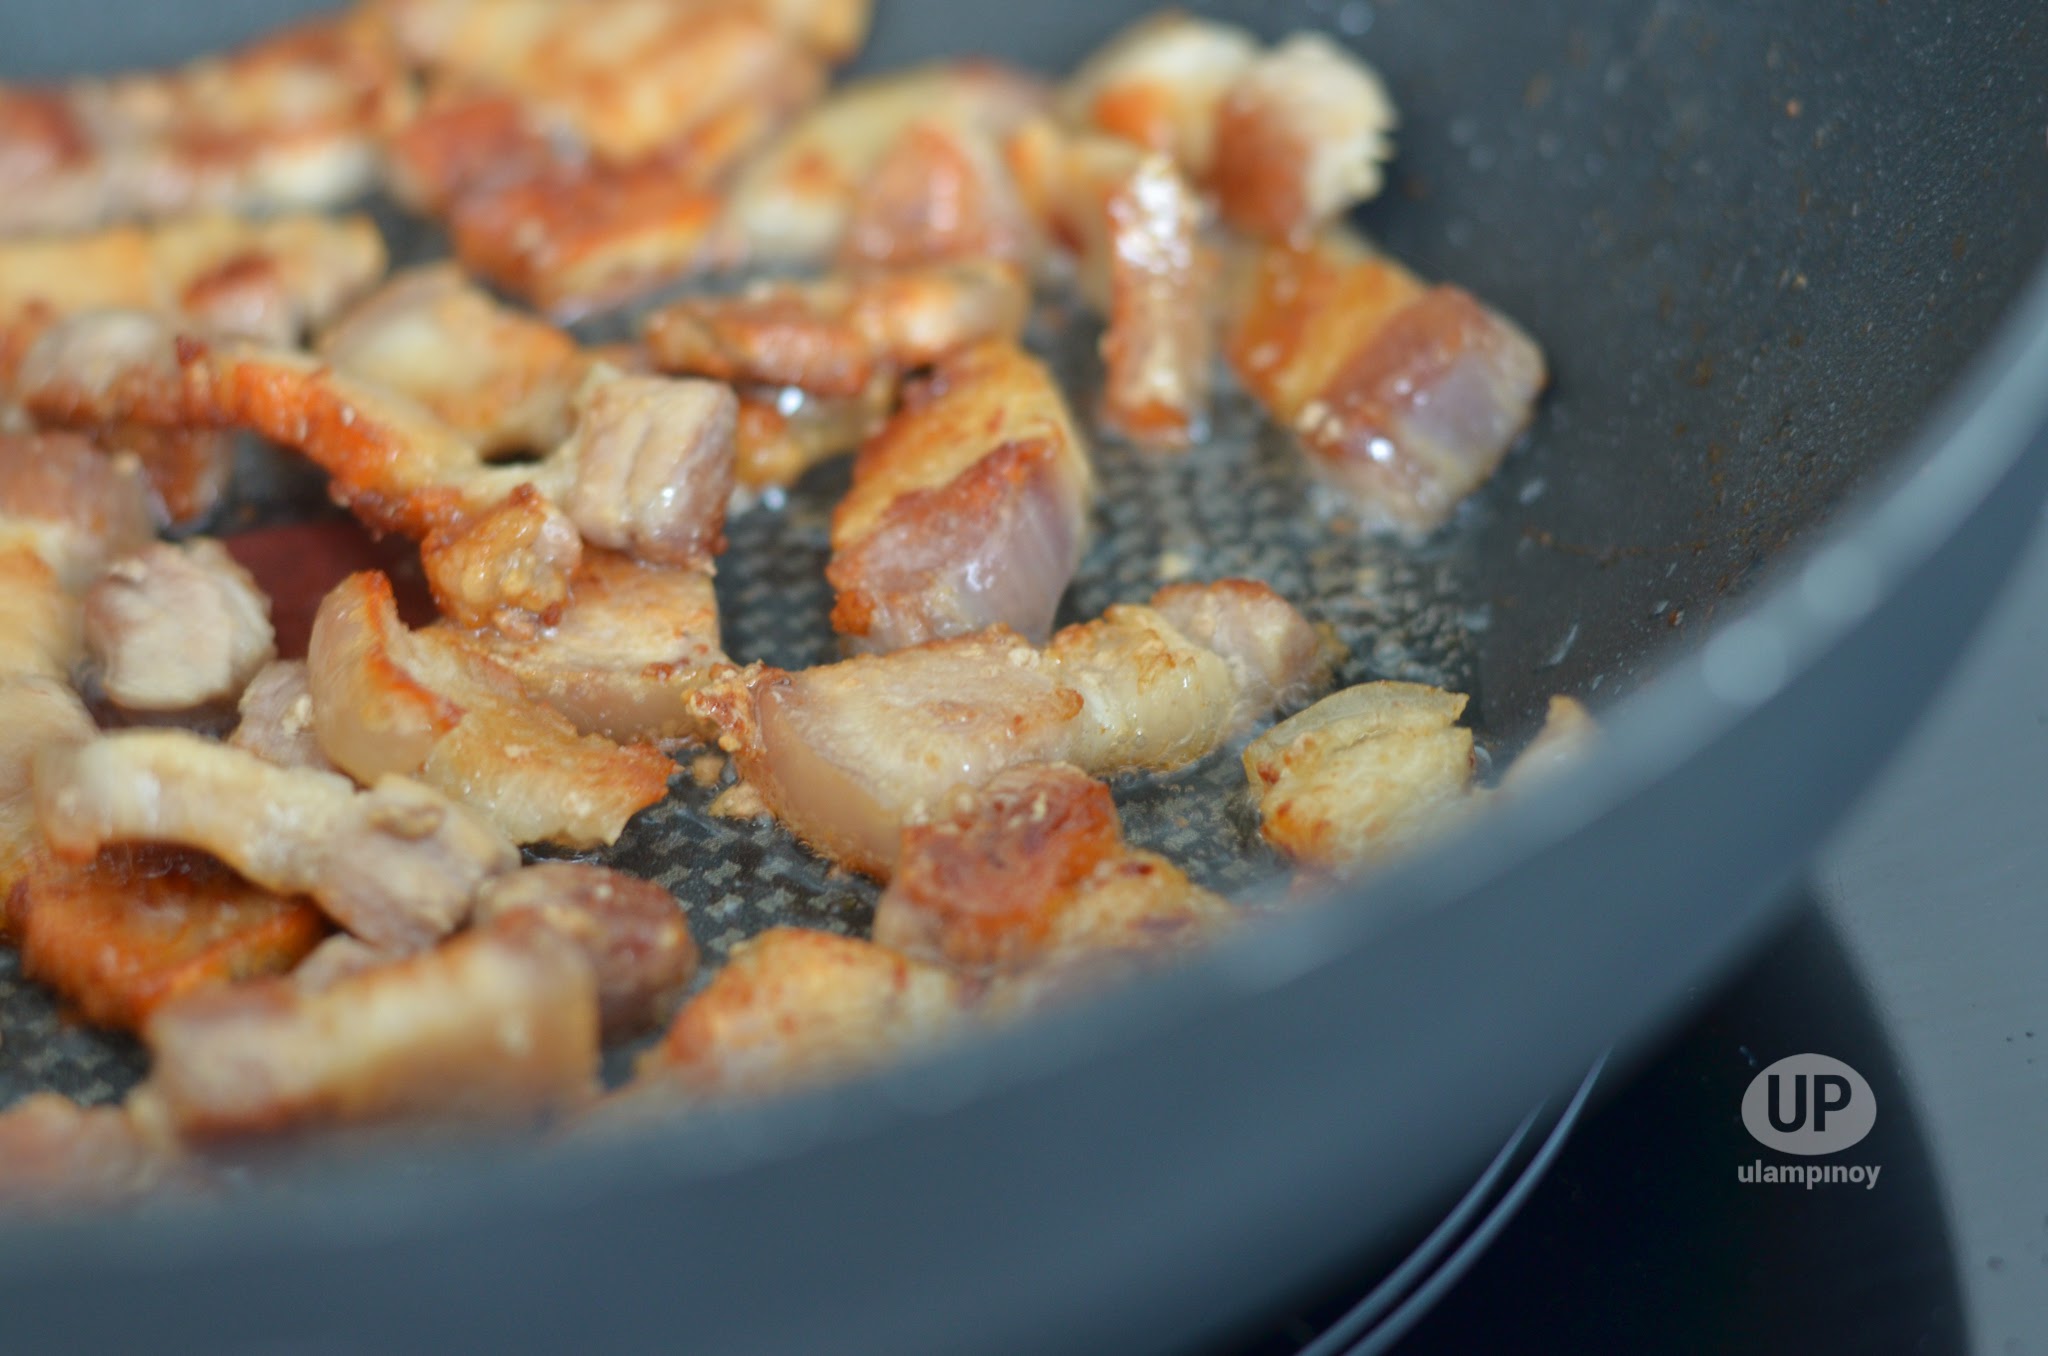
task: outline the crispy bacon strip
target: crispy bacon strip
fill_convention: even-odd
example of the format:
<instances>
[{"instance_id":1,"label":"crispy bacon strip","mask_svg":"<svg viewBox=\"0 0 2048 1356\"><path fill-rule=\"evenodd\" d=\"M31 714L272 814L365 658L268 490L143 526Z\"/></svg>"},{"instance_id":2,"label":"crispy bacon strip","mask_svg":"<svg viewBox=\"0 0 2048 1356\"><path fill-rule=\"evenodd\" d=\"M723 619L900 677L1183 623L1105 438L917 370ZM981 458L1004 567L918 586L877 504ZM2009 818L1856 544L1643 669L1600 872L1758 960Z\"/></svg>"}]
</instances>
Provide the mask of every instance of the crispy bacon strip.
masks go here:
<instances>
[{"instance_id":1,"label":"crispy bacon strip","mask_svg":"<svg viewBox=\"0 0 2048 1356\"><path fill-rule=\"evenodd\" d=\"M44 744L36 753L34 791L37 818L53 851L83 861L111 843L163 843L207 851L253 882L281 895L308 894L332 919L372 944L394 951L416 950L452 930L466 916L471 897L482 880L517 866L518 852L481 817L423 785L398 777L382 778L370 791L359 791L344 778L307 769L280 769L246 752L176 730L127 730L79 743Z\"/></svg>"},{"instance_id":2,"label":"crispy bacon strip","mask_svg":"<svg viewBox=\"0 0 2048 1356\"><path fill-rule=\"evenodd\" d=\"M576 945L549 928L489 928L465 934L432 951L351 972L344 966L322 986L275 979L202 993L157 1009L143 1030L153 1067L143 1092L183 1141L217 1146L260 1136L381 1127L534 1121L581 1105L594 1095L599 1053L597 992L590 965Z\"/></svg>"},{"instance_id":3,"label":"crispy bacon strip","mask_svg":"<svg viewBox=\"0 0 2048 1356\"><path fill-rule=\"evenodd\" d=\"M1041 365L1010 343L991 342L955 354L906 396L903 410L858 454L852 485L834 512L829 579L837 594L832 623L856 651L891 650L1003 623L1035 639L1048 633L1055 608L1082 555L1094 485L1086 452L1056 384Z\"/></svg>"},{"instance_id":4,"label":"crispy bacon strip","mask_svg":"<svg viewBox=\"0 0 2048 1356\"><path fill-rule=\"evenodd\" d=\"M897 867L875 910L874 939L882 945L971 974L1011 973L1042 967L1135 960L1183 949L1226 927L1235 915L1223 899L1195 885L1165 858L1127 847L1108 787L1064 764L1029 764L1004 772L974 791L959 793L947 814L905 829Z\"/></svg>"},{"instance_id":5,"label":"crispy bacon strip","mask_svg":"<svg viewBox=\"0 0 2048 1356\"><path fill-rule=\"evenodd\" d=\"M817 851L855 870L883 878L897 859L900 829L940 813L954 790L979 786L1020 763L1068 761L1096 775L1183 766L1209 754L1261 716L1326 680L1332 658L1329 640L1269 589L1248 580L1164 589L1150 607L1114 606L1099 620L1064 629L1039 651L1007 627L794 673L754 665L713 684L695 698L696 709L720 726L720 744L773 813Z\"/></svg>"},{"instance_id":6,"label":"crispy bacon strip","mask_svg":"<svg viewBox=\"0 0 2048 1356\"><path fill-rule=\"evenodd\" d=\"M698 1095L758 1096L827 1077L848 1075L949 1036L962 1025L972 993L955 975L870 942L814 931L776 927L739 945L708 985L681 1010L660 1047L643 1061L642 1074L677 1084Z\"/></svg>"},{"instance_id":7,"label":"crispy bacon strip","mask_svg":"<svg viewBox=\"0 0 2048 1356\"><path fill-rule=\"evenodd\" d=\"M795 123L742 172L732 190L720 254L757 263L822 263L840 253L859 209L886 160L897 161L895 177L915 204L925 192L914 171L942 156L957 160L946 181L968 195L955 209L992 228L1006 220L1000 179L986 178L988 166L972 146L901 144L912 126L959 129L962 136L984 135L1000 146L1023 120L1045 108L1048 92L1034 77L988 62L954 62L859 81L842 88ZM870 226L902 219L902 230L920 235L915 207L905 213L900 193L871 210ZM916 252L893 228L876 237L877 246L896 259Z\"/></svg>"},{"instance_id":8,"label":"crispy bacon strip","mask_svg":"<svg viewBox=\"0 0 2048 1356\"><path fill-rule=\"evenodd\" d=\"M530 866L488 882L476 901L475 920L479 926L510 930L531 926L549 929L577 945L590 965L596 980L602 1034L607 1042L638 1036L666 1023L696 972L698 955L680 906L666 890L650 882L591 864L551 862Z\"/></svg>"},{"instance_id":9,"label":"crispy bacon strip","mask_svg":"<svg viewBox=\"0 0 2048 1356\"><path fill-rule=\"evenodd\" d=\"M1413 849L1463 820L1472 803L1473 739L1471 731L1455 724L1468 702L1465 696L1418 684L1377 681L1340 691L1276 726L1246 748L1243 765L1260 803L1262 831L1267 840L1299 862L1323 870L1343 870L1376 864Z\"/></svg>"},{"instance_id":10,"label":"crispy bacon strip","mask_svg":"<svg viewBox=\"0 0 2048 1356\"><path fill-rule=\"evenodd\" d=\"M1348 235L1330 232L1306 248L1263 247L1240 262L1226 351L1240 382L1281 422L1297 433L1313 467L1386 524L1407 533L1425 533L1444 522L1459 502L1487 480L1531 419L1536 398L1548 379L1542 353L1520 329L1455 286L1429 286Z\"/></svg>"},{"instance_id":11,"label":"crispy bacon strip","mask_svg":"<svg viewBox=\"0 0 2048 1356\"><path fill-rule=\"evenodd\" d=\"M308 901L284 898L245 881L210 859L191 853L111 848L84 864L46 862L20 882L8 902L12 933L20 947L24 974L55 989L78 1014L95 1025L134 1031L162 1004L197 991L291 969L329 930L324 916Z\"/></svg>"},{"instance_id":12,"label":"crispy bacon strip","mask_svg":"<svg viewBox=\"0 0 2048 1356\"><path fill-rule=\"evenodd\" d=\"M362 14L343 14L290 27L227 54L203 58L179 69L73 81L64 86L0 88L0 233L80 230L118 219L165 216L204 208L249 213L335 205L367 191L377 178L377 143L410 109L410 94L378 24Z\"/></svg>"},{"instance_id":13,"label":"crispy bacon strip","mask_svg":"<svg viewBox=\"0 0 2048 1356\"><path fill-rule=\"evenodd\" d=\"M717 604L709 574L641 564L608 552L592 552L573 579L571 600L554 622L530 635L512 635L502 629L466 632L459 638L513 674L529 698L555 709L579 731L624 743L694 741L710 738L714 732L690 707L690 697L728 663L722 651Z\"/></svg>"},{"instance_id":14,"label":"crispy bacon strip","mask_svg":"<svg viewBox=\"0 0 2048 1356\"><path fill-rule=\"evenodd\" d=\"M557 712L531 701L515 676L446 630L408 631L399 619L387 578L369 571L346 579L321 603L307 652L315 726L321 748L338 766L366 783L392 775L415 777L471 808L516 842L552 841L575 848L614 842L631 815L662 798L675 766L651 747L619 745L596 735L581 735Z\"/></svg>"},{"instance_id":15,"label":"crispy bacon strip","mask_svg":"<svg viewBox=\"0 0 2048 1356\"><path fill-rule=\"evenodd\" d=\"M175 712L238 699L251 678L276 655L269 600L217 540L196 538L180 543L155 543L111 562L84 595L84 642L104 693L118 705L132 711Z\"/></svg>"}]
</instances>

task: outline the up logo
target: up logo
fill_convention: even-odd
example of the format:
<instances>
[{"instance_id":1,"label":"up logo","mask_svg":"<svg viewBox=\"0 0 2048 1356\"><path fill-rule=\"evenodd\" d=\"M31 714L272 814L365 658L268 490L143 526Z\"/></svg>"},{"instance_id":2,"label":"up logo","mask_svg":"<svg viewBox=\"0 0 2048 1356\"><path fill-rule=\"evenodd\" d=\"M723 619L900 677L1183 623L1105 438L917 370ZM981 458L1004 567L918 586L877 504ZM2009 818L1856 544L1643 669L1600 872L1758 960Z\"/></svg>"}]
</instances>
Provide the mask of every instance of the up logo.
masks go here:
<instances>
[{"instance_id":1,"label":"up logo","mask_svg":"<svg viewBox=\"0 0 2048 1356\"><path fill-rule=\"evenodd\" d=\"M1824 1055L1809 1053L1782 1058L1759 1073L1749 1086L1741 1102L1741 1117L1749 1133L1766 1147L1789 1154L1810 1156L1836 1153L1857 1144L1872 1131L1876 1117L1875 1098L1867 1081L1845 1062Z\"/></svg>"}]
</instances>

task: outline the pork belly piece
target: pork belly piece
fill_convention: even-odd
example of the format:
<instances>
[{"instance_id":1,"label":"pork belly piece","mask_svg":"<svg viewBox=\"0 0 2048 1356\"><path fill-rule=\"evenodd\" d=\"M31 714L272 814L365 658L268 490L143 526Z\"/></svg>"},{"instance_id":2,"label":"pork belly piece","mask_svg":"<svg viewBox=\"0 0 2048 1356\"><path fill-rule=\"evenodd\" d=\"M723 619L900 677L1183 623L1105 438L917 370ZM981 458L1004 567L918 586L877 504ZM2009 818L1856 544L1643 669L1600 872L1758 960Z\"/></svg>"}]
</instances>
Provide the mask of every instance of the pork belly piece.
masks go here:
<instances>
[{"instance_id":1,"label":"pork belly piece","mask_svg":"<svg viewBox=\"0 0 2048 1356\"><path fill-rule=\"evenodd\" d=\"M571 600L553 623L527 636L485 629L466 633L460 639L512 673L529 699L547 704L580 731L622 743L697 741L715 733L690 707L690 696L725 666L716 599L708 573L641 564L608 552L592 552L574 577Z\"/></svg>"},{"instance_id":2,"label":"pork belly piece","mask_svg":"<svg viewBox=\"0 0 2048 1356\"><path fill-rule=\"evenodd\" d=\"M838 254L877 174L913 126L962 129L962 139L978 133L1001 145L1021 122L1046 107L1048 91L1036 78L989 61L940 63L859 81L840 89L793 124L740 174L731 193L721 254L759 264L823 263ZM910 178L920 159L941 153L938 145L909 145L896 155L899 180ZM956 204L954 209L994 223L1003 217L1000 201L979 200ZM977 159L953 181L968 186L987 166ZM946 143L945 153L973 157L970 141Z\"/></svg>"},{"instance_id":3,"label":"pork belly piece","mask_svg":"<svg viewBox=\"0 0 2048 1356\"><path fill-rule=\"evenodd\" d=\"M103 691L118 705L131 711L174 712L235 700L258 671L276 656L269 602L250 575L216 540L196 538L180 543L159 542L111 562L84 595L84 642Z\"/></svg>"},{"instance_id":4,"label":"pork belly piece","mask_svg":"<svg viewBox=\"0 0 2048 1356\"><path fill-rule=\"evenodd\" d=\"M366 784L391 775L414 777L474 810L516 843L549 841L576 848L612 843L633 814L663 798L674 764L646 746L623 746L596 735L582 735L555 710L531 701L513 674L446 630L409 631L399 619L388 579L370 571L345 579L322 603L312 629L307 658L315 726L321 748L336 765Z\"/></svg>"},{"instance_id":5,"label":"pork belly piece","mask_svg":"<svg viewBox=\"0 0 2048 1356\"><path fill-rule=\"evenodd\" d=\"M529 484L521 484L502 502L475 516L429 532L421 544L421 565L439 611L460 626L494 629L526 639L558 619L570 596L571 578L584 559L583 539L571 519Z\"/></svg>"},{"instance_id":6,"label":"pork belly piece","mask_svg":"<svg viewBox=\"0 0 2048 1356\"><path fill-rule=\"evenodd\" d=\"M1276 242L1303 241L1381 191L1384 165L1394 152L1388 135L1397 122L1393 104L1375 71L1321 33L1298 33L1252 61L1225 95L1215 117L1213 184L1224 220L1250 236Z\"/></svg>"},{"instance_id":7,"label":"pork belly piece","mask_svg":"<svg viewBox=\"0 0 2048 1356\"><path fill-rule=\"evenodd\" d=\"M192 1184L197 1177L161 1133L154 1132L137 1108L114 1106L84 1107L57 1093L44 1092L30 1095L0 1114L0 1213L39 1213L124 1205L171 1186Z\"/></svg>"},{"instance_id":8,"label":"pork belly piece","mask_svg":"<svg viewBox=\"0 0 2048 1356\"><path fill-rule=\"evenodd\" d=\"M1244 766L1259 803L1265 839L1303 865L1337 872L1375 865L1407 852L1461 822L1472 803L1473 739L1471 731L1454 724L1467 705L1467 697L1420 684L1375 681L1336 693L1270 730L1245 749Z\"/></svg>"},{"instance_id":9,"label":"pork belly piece","mask_svg":"<svg viewBox=\"0 0 2048 1356\"><path fill-rule=\"evenodd\" d=\"M33 866L43 844L32 793L34 761L39 749L86 742L97 733L91 715L64 678L9 670L0 674L0 901ZM10 933L4 908L0 908L0 941ZM0 567L0 587L6 587L4 567Z\"/></svg>"},{"instance_id":10,"label":"pork belly piece","mask_svg":"<svg viewBox=\"0 0 2048 1356\"><path fill-rule=\"evenodd\" d=\"M450 264L435 264L403 271L320 332L315 352L339 370L414 400L486 455L550 450L567 438L572 423L571 400L591 365L573 338L557 326L497 302Z\"/></svg>"},{"instance_id":11,"label":"pork belly piece","mask_svg":"<svg viewBox=\"0 0 2048 1356\"><path fill-rule=\"evenodd\" d=\"M153 1066L144 1090L180 1138L197 1146L218 1146L256 1137L368 1128L531 1122L577 1107L594 1095L599 1053L597 993L591 967L576 945L547 928L485 929L465 933L433 951L337 976L322 988L276 979L202 993L157 1009L143 1030Z\"/></svg>"},{"instance_id":12,"label":"pork belly piece","mask_svg":"<svg viewBox=\"0 0 2048 1356\"><path fill-rule=\"evenodd\" d=\"M1520 329L1455 286L1426 284L1352 236L1333 231L1306 248L1261 247L1242 260L1231 306L1227 354L1240 381L1276 419L1296 432L1312 466L1382 523L1412 535L1442 524L1459 502L1487 480L1528 423L1547 375L1542 353Z\"/></svg>"},{"instance_id":13,"label":"pork belly piece","mask_svg":"<svg viewBox=\"0 0 2048 1356\"><path fill-rule=\"evenodd\" d=\"M489 881L477 898L474 916L477 926L502 930L534 926L552 930L580 948L595 977L602 1035L606 1041L625 1039L656 1029L669 1019L697 969L698 955L680 905L666 890L650 882L599 866L549 861Z\"/></svg>"},{"instance_id":14,"label":"pork belly piece","mask_svg":"<svg viewBox=\"0 0 2048 1356\"><path fill-rule=\"evenodd\" d=\"M853 451L882 427L893 407L897 389L880 383L858 396L844 399L819 399L796 388L742 388L738 392L739 405L735 433L734 470L737 508L746 507L762 493L794 484L808 469L830 458Z\"/></svg>"},{"instance_id":15,"label":"pork belly piece","mask_svg":"<svg viewBox=\"0 0 2048 1356\"><path fill-rule=\"evenodd\" d=\"M881 945L970 974L985 975L1081 961L1138 960L1187 948L1227 926L1235 914L1223 899L1191 883L1179 869L1155 854L1131 849L1124 841L1108 787L1067 764L1028 764L1002 773L975 791L958 793L945 813L924 824L906 827L896 871L876 907L873 938Z\"/></svg>"},{"instance_id":16,"label":"pork belly piece","mask_svg":"<svg viewBox=\"0 0 2048 1356\"><path fill-rule=\"evenodd\" d=\"M1095 129L1150 151L1169 155L1198 181L1206 180L1211 168L1217 129L1217 112L1229 91L1260 57L1259 41L1240 27L1169 10L1148 16L1120 33L1089 57L1061 89L1058 110L1069 127Z\"/></svg>"},{"instance_id":17,"label":"pork belly piece","mask_svg":"<svg viewBox=\"0 0 2048 1356\"><path fill-rule=\"evenodd\" d=\"M25 975L56 990L72 1010L94 1025L135 1031L158 1006L194 992L291 969L329 931L325 917L308 900L284 898L240 878L216 862L194 853L115 847L82 864L48 862L28 874L9 897L8 908Z\"/></svg>"},{"instance_id":18,"label":"pork belly piece","mask_svg":"<svg viewBox=\"0 0 2048 1356\"><path fill-rule=\"evenodd\" d=\"M0 240L0 315L10 326L100 310L141 310L210 332L285 344L326 321L383 275L388 262L382 238L370 218L288 215L258 222L214 213L140 226L121 226L81 235Z\"/></svg>"},{"instance_id":19,"label":"pork belly piece","mask_svg":"<svg viewBox=\"0 0 2048 1356\"><path fill-rule=\"evenodd\" d=\"M32 552L50 568L59 589L83 589L110 559L140 549L155 539L148 492L134 460L101 455L85 438L69 433L0 434L0 550L20 547Z\"/></svg>"},{"instance_id":20,"label":"pork belly piece","mask_svg":"<svg viewBox=\"0 0 2048 1356\"><path fill-rule=\"evenodd\" d=\"M279 767L309 769L331 773L338 771L320 749L313 723L313 708L307 666L303 660L274 661L261 668L243 690L238 705L240 721L226 742Z\"/></svg>"},{"instance_id":21,"label":"pork belly piece","mask_svg":"<svg viewBox=\"0 0 2048 1356\"><path fill-rule=\"evenodd\" d=\"M907 267L944 261L982 259L1028 264L1035 253L1035 228L1009 169L1002 144L992 128L956 113L910 121L883 153L852 205L838 251L842 265Z\"/></svg>"},{"instance_id":22,"label":"pork belly piece","mask_svg":"<svg viewBox=\"0 0 2048 1356\"><path fill-rule=\"evenodd\" d=\"M1571 697L1555 695L1549 699L1545 720L1534 739L1521 751L1502 778L1499 789L1504 792L1516 792L1539 785L1587 755L1600 737L1600 728L1583 705Z\"/></svg>"},{"instance_id":23,"label":"pork belly piece","mask_svg":"<svg viewBox=\"0 0 2048 1356\"><path fill-rule=\"evenodd\" d=\"M422 537L442 532L441 550L524 485L561 510L587 541L665 564L701 568L723 545L723 518L731 492L735 398L716 383L625 375L600 365L585 380L571 406L574 422L568 439L536 464L493 465L469 442L414 401L290 351L186 344L181 349L192 406L216 423L248 428L300 451L333 476L329 493L375 529ZM549 588L549 574L573 568L573 558L555 532L524 532L516 517L487 532L492 554L525 540L535 553L522 563L496 559L496 575L517 586L504 598L479 597L469 585L494 576L474 558L446 561L437 581L470 620L499 606L528 607L527 585Z\"/></svg>"},{"instance_id":24,"label":"pork belly piece","mask_svg":"<svg viewBox=\"0 0 2048 1356\"><path fill-rule=\"evenodd\" d=\"M959 976L867 941L804 929L773 928L735 947L728 962L680 1012L660 1046L643 1060L642 1074L671 1081L698 1095L760 1095L873 1067L908 1051L936 1043L957 1031L966 1019L971 990Z\"/></svg>"},{"instance_id":25,"label":"pork belly piece","mask_svg":"<svg viewBox=\"0 0 2048 1356\"><path fill-rule=\"evenodd\" d=\"M1204 436L1207 425L1216 322L1213 303L1216 261L1201 238L1204 210L1192 187L1167 157L1155 155L1142 160L1107 199L1110 303L1102 350L1105 365L1104 414L1110 424L1140 446L1182 449Z\"/></svg>"},{"instance_id":26,"label":"pork belly piece","mask_svg":"<svg viewBox=\"0 0 2048 1356\"><path fill-rule=\"evenodd\" d=\"M652 313L645 326L645 343L656 366L665 371L707 377L748 387L796 388L812 398L860 398L878 380L935 363L982 340L1018 338L1031 301L1021 273L1000 263L977 261L959 264L851 273L811 282L761 281L734 295L688 297Z\"/></svg>"},{"instance_id":27,"label":"pork belly piece","mask_svg":"<svg viewBox=\"0 0 2048 1356\"><path fill-rule=\"evenodd\" d=\"M38 820L51 847L61 856L82 861L109 844L168 844L208 851L249 880L281 895L307 894L331 918L366 941L390 951L409 951L428 945L460 924L481 881L518 865L517 851L481 817L423 784L392 776L361 792L344 777L311 770L278 768L249 753L176 730L127 730L75 744L43 745L36 754L34 792Z\"/></svg>"},{"instance_id":28,"label":"pork belly piece","mask_svg":"<svg viewBox=\"0 0 2048 1356\"><path fill-rule=\"evenodd\" d=\"M1332 658L1326 637L1265 586L1244 580L1164 590L1153 607L1117 606L1095 621L1066 628L1041 652L1007 627L793 673L755 665L713 683L693 700L697 710L719 725L720 746L777 818L820 853L857 871L884 878L896 861L901 828L940 813L950 792L979 786L1023 763L1068 761L1095 775L1183 766L1212 752L1275 704L1293 700L1327 679ZM1165 608L1203 634L1200 640L1182 631Z\"/></svg>"},{"instance_id":29,"label":"pork belly piece","mask_svg":"<svg viewBox=\"0 0 2048 1356\"><path fill-rule=\"evenodd\" d=\"M902 410L856 457L851 488L834 511L827 578L837 593L832 622L854 651L888 650L1004 624L1034 639L1048 633L1058 601L1081 558L1094 486L1086 451L1057 385L1043 366L1012 344L991 341L942 361L927 380L906 391Z\"/></svg>"},{"instance_id":30,"label":"pork belly piece","mask_svg":"<svg viewBox=\"0 0 2048 1356\"><path fill-rule=\"evenodd\" d=\"M546 59L538 51L573 27L581 9L552 0L375 0L371 8L385 19L408 60L437 70L452 65L498 69L516 59ZM872 0L660 0L660 4L610 5L610 24L621 26L630 19L657 29L681 17L702 16L715 9L737 10L765 20L827 58L840 61L853 55L864 41L871 19Z\"/></svg>"},{"instance_id":31,"label":"pork belly piece","mask_svg":"<svg viewBox=\"0 0 2048 1356\"><path fill-rule=\"evenodd\" d=\"M110 456L129 456L138 462L151 492L154 510L168 526L177 527L193 525L211 516L225 495L233 470L235 448L233 436L204 428L153 427L133 422L96 426L91 436Z\"/></svg>"},{"instance_id":32,"label":"pork belly piece","mask_svg":"<svg viewBox=\"0 0 2048 1356\"><path fill-rule=\"evenodd\" d=\"M563 506L587 541L654 563L703 569L724 549L723 516L732 491L732 448L738 407L731 390L715 382L626 375L592 380L578 393L575 430L557 454L574 469Z\"/></svg>"},{"instance_id":33,"label":"pork belly piece","mask_svg":"<svg viewBox=\"0 0 2048 1356\"><path fill-rule=\"evenodd\" d=\"M310 20L237 49L171 70L75 80L62 86L0 88L0 234L79 230L115 220L213 209L252 214L336 205L372 188L378 175L377 142L409 111L410 93L378 24L359 13Z\"/></svg>"}]
</instances>

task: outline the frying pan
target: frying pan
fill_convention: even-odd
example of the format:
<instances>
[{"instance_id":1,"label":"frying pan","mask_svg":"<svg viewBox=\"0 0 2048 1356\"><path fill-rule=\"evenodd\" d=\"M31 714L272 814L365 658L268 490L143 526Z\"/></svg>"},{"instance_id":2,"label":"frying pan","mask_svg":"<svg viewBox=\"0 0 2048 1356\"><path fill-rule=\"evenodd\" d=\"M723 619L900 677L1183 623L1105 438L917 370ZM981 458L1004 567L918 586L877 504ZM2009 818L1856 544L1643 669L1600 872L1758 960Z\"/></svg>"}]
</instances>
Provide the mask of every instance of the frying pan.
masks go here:
<instances>
[{"instance_id":1,"label":"frying pan","mask_svg":"<svg viewBox=\"0 0 2048 1356\"><path fill-rule=\"evenodd\" d=\"M1635 1048L1759 934L1781 889L1902 738L1989 602L2048 490L2048 279L2048 30L2027 4L1363 1L1200 5L1268 34L1314 24L1358 45L1386 74L1406 118L1396 182L1361 223L1424 273L1457 279L1541 336L1557 377L1536 429L1457 537L1484 623L1463 674L1488 729L1525 730L1552 691L1589 696L1607 728L1600 752L1547 790L1324 907L1297 909L1190 965L1005 1033L838 1088L549 1150L475 1145L283 1184L219 1207L0 1233L0 1344L39 1351L161 1344L269 1351L443 1348L756 1351L1164 1351L1217 1335L1395 1239L1502 1142L1535 1101L1570 1087L1605 1047ZM221 42L283 6L7 1L0 58L15 76L165 59ZM868 67L969 50L1060 69L1147 6L1127 0L883 0Z\"/></svg>"}]
</instances>

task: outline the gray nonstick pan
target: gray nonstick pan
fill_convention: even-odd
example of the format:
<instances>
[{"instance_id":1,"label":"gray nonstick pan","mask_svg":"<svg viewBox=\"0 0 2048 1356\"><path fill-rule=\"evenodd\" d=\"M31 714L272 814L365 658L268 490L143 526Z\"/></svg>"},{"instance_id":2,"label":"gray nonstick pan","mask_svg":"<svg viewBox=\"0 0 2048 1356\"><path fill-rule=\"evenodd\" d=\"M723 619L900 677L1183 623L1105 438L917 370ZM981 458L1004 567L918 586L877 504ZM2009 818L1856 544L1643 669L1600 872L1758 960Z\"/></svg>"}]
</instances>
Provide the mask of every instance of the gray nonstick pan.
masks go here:
<instances>
[{"instance_id":1,"label":"gray nonstick pan","mask_svg":"<svg viewBox=\"0 0 2048 1356\"><path fill-rule=\"evenodd\" d=\"M1566 1097L1610 1046L1624 1059L1758 936L1806 857L1902 739L1996 591L2048 488L2048 30L2034 5L1405 0L1263 3L1196 5L1270 35L1314 25L1359 48L1384 72L1404 115L1391 187L1358 221L1419 272L1466 285L1542 340L1555 376L1529 441L1447 533L1418 549L1332 536L1301 504L1287 451L1253 428L1164 472L1105 454L1110 506L1068 614L1150 591L1160 557L1199 549L1202 573L1259 573L1353 642L1348 678L1415 675L1470 691L1480 730L1509 749L1555 692L1585 698L1606 727L1599 751L1540 795L1322 906L1291 909L1188 966L868 1079L774 1102L552 1147L443 1148L274 1185L204 1209L9 1227L0 1234L0 1347L41 1352L160 1345L234 1351L487 1350L868 1352L1177 1350L1251 1320L1375 1250L1394 1247L1478 1173L1537 1103ZM184 57L283 17L288 5L0 0L0 78L48 76ZM629 842L621 859L675 887L695 912L743 894L737 930L814 916L858 927L861 899L768 831L722 829L683 803ZM861 70L973 51L1058 71L1151 6L1126 0L883 0ZM740 519L719 581L733 653L797 664L820 658L817 515L835 489L827 475L781 513ZM1229 755L1169 785L1119 787L1132 836L1230 888L1255 884ZM77 1054L71 1074L31 1068L4 1032L5 1095L38 1080L123 1078L120 1050ZM739 881L704 894L704 863L730 860ZM1065 339L1063 369L1086 386L1086 350Z\"/></svg>"}]
</instances>

